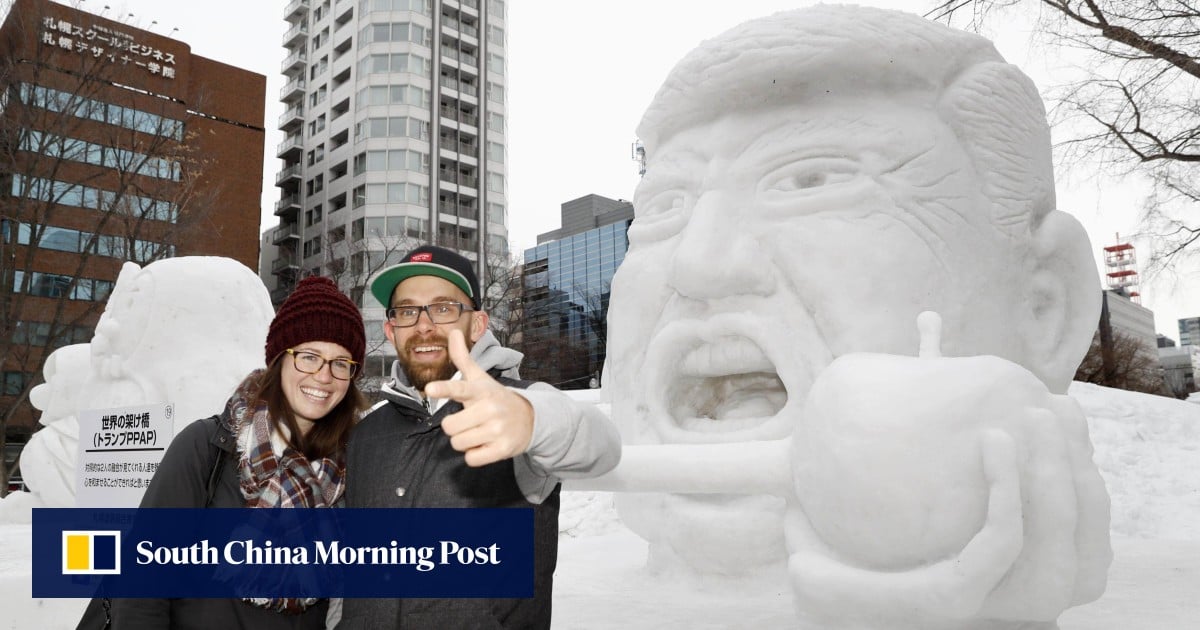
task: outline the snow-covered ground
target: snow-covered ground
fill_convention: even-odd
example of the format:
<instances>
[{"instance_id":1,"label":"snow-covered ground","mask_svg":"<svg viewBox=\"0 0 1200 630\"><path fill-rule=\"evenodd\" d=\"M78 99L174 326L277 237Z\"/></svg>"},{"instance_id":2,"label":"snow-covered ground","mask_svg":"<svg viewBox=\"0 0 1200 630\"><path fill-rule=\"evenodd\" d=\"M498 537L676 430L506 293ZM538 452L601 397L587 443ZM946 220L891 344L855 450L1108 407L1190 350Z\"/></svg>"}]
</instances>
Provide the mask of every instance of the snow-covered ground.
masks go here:
<instances>
[{"instance_id":1,"label":"snow-covered ground","mask_svg":"<svg viewBox=\"0 0 1200 630\"><path fill-rule=\"evenodd\" d=\"M1061 630L1191 630L1200 620L1200 493L1200 405L1076 383L1069 393L1081 403L1088 417L1098 465L1112 497L1113 562L1105 595L1099 601L1067 611L1060 619ZM565 493L560 525L562 536L555 584L555 628L795 628L789 585L781 574L738 580L652 574L645 570L646 544L620 523L607 493ZM34 600L30 595L29 524L0 524L0 629L72 629L84 604L76 600Z\"/></svg>"}]
</instances>

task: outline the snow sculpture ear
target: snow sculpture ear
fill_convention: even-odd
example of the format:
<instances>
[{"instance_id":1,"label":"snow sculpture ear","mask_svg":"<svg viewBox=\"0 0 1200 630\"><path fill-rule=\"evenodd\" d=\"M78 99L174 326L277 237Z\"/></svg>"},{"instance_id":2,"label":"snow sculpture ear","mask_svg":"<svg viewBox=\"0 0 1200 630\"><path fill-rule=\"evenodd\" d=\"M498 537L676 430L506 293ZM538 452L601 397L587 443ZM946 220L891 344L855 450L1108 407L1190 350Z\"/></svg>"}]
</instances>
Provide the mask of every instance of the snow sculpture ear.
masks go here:
<instances>
[{"instance_id":1,"label":"snow sculpture ear","mask_svg":"<svg viewBox=\"0 0 1200 630\"><path fill-rule=\"evenodd\" d=\"M1099 305L1098 279L1086 233L1076 219L1056 208L1050 133L1042 101L1033 82L1016 67L1002 62L983 62L970 67L948 87L938 107L961 140L980 177L981 188L990 202L991 223L1017 243L1030 238L1031 268L1024 296L1028 310L1018 330L1024 343L1023 363L1055 393L1064 393L1090 343L1098 319Z\"/></svg>"},{"instance_id":2,"label":"snow sculpture ear","mask_svg":"<svg viewBox=\"0 0 1200 630\"><path fill-rule=\"evenodd\" d=\"M1051 392L1061 394L1065 392L1090 344L1099 319L1100 307L1099 281L1086 232L1075 218L1057 209L1047 214L1032 230L1033 269L1025 297L1029 311L1020 334L1026 345L1027 367L1040 377Z\"/></svg>"}]
</instances>

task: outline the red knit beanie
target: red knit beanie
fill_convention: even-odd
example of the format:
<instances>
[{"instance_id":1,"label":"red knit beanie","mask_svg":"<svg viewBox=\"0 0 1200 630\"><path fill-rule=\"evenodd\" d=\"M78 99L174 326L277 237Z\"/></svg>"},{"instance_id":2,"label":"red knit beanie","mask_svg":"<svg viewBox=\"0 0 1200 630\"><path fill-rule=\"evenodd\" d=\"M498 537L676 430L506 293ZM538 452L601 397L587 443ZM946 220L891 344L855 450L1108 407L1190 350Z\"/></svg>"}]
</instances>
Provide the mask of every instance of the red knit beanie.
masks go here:
<instances>
[{"instance_id":1,"label":"red knit beanie","mask_svg":"<svg viewBox=\"0 0 1200 630\"><path fill-rule=\"evenodd\" d=\"M352 360L362 364L365 356L365 327L360 311L337 287L333 281L327 278L314 276L302 279L280 307L270 325L267 336L265 350L266 361L269 365L278 355L288 349L305 342L318 341L337 343L350 351Z\"/></svg>"}]
</instances>

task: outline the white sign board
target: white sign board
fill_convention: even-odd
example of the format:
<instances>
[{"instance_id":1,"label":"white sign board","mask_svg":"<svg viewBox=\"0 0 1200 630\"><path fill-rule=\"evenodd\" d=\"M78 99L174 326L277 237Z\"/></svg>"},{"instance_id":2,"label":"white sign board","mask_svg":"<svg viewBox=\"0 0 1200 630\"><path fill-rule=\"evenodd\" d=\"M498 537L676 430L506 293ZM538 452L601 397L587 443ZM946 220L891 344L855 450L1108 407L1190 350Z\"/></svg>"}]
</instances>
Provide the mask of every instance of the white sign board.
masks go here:
<instances>
[{"instance_id":1,"label":"white sign board","mask_svg":"<svg viewBox=\"0 0 1200 630\"><path fill-rule=\"evenodd\" d=\"M173 405L165 403L129 407L81 411L79 418L79 443L76 479L76 507L94 507L131 508L137 507L167 448L174 435Z\"/></svg>"}]
</instances>

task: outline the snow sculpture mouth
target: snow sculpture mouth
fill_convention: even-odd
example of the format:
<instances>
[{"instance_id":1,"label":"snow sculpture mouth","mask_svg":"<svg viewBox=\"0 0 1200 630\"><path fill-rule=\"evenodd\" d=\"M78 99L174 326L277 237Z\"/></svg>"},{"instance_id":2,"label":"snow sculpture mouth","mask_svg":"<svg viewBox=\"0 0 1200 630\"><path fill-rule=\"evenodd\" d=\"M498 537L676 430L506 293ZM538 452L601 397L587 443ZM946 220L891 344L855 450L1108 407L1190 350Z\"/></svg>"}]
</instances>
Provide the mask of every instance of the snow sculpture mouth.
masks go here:
<instances>
[{"instance_id":1,"label":"snow sculpture mouth","mask_svg":"<svg viewBox=\"0 0 1200 630\"><path fill-rule=\"evenodd\" d=\"M786 409L790 398L788 384L795 381L795 369L785 369L753 335L753 326L740 317L722 314L704 321L683 320L667 325L651 343L647 353L649 376L642 385L647 397L650 423L665 443L731 442L782 438L790 432Z\"/></svg>"},{"instance_id":2,"label":"snow sculpture mouth","mask_svg":"<svg viewBox=\"0 0 1200 630\"><path fill-rule=\"evenodd\" d=\"M774 418L787 404L788 394L774 364L757 344L743 337L723 337L685 353L679 365L676 379L667 392L668 400L673 401L671 416L677 426L688 431L715 433L733 432L754 428Z\"/></svg>"}]
</instances>

